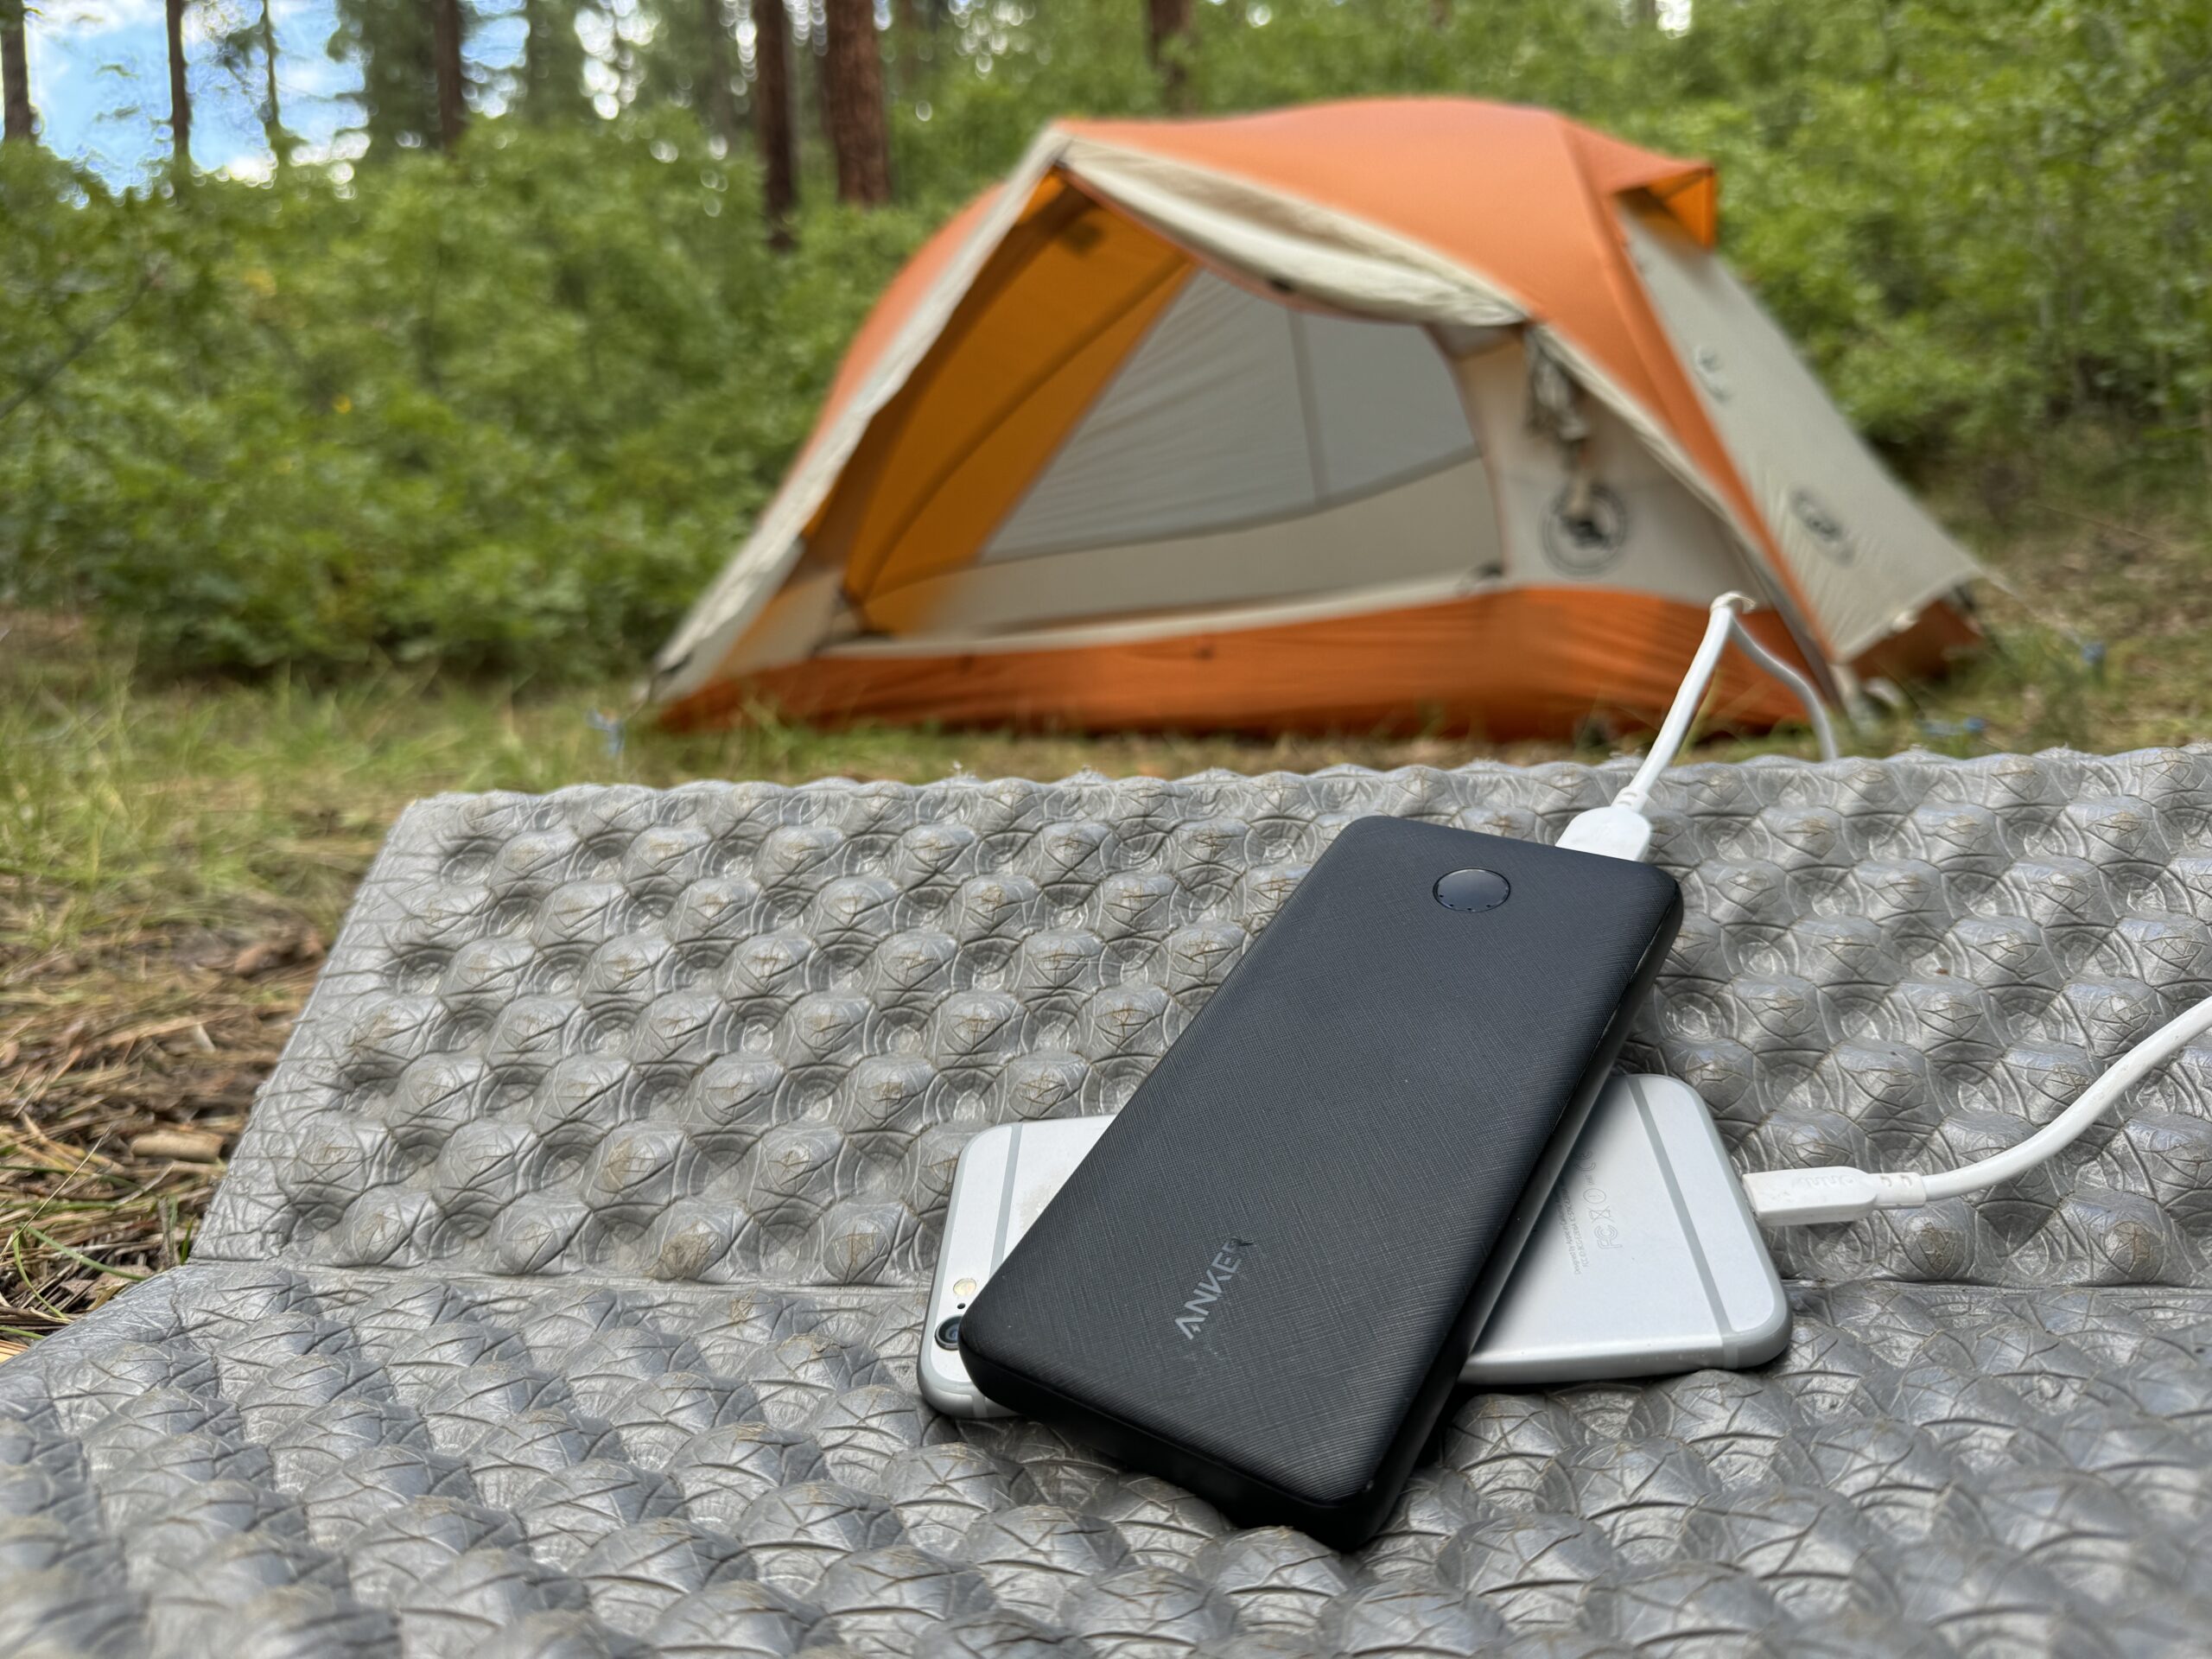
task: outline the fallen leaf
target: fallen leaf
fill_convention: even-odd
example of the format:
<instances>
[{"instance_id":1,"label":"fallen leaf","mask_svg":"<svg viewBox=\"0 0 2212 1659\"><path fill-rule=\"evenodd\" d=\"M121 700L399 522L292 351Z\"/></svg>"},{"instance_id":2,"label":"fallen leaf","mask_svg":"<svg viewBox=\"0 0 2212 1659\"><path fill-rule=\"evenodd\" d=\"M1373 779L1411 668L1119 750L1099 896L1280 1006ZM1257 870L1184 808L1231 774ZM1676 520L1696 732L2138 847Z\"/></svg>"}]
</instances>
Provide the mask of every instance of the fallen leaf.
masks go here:
<instances>
[{"instance_id":1,"label":"fallen leaf","mask_svg":"<svg viewBox=\"0 0 2212 1659\"><path fill-rule=\"evenodd\" d=\"M237 977L251 977L274 968L290 963L319 960L325 953L326 944L315 929L302 924L283 932L265 937L244 948L232 962L230 972Z\"/></svg>"},{"instance_id":2,"label":"fallen leaf","mask_svg":"<svg viewBox=\"0 0 2212 1659\"><path fill-rule=\"evenodd\" d=\"M224 1144L223 1136L197 1129L171 1128L150 1131L131 1138L129 1144L134 1156L149 1159L168 1159L178 1162L210 1163L220 1160Z\"/></svg>"},{"instance_id":3,"label":"fallen leaf","mask_svg":"<svg viewBox=\"0 0 2212 1659\"><path fill-rule=\"evenodd\" d=\"M245 947L232 962L230 971L236 977L251 977L286 959L289 942L276 939L264 938Z\"/></svg>"}]
</instances>

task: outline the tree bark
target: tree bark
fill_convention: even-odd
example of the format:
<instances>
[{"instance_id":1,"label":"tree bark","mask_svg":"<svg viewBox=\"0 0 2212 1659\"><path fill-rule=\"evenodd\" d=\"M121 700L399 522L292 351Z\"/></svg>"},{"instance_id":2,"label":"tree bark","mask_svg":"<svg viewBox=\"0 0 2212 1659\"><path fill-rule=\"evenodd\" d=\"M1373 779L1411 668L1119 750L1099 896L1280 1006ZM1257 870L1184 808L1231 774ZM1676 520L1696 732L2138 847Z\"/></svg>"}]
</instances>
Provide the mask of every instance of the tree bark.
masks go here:
<instances>
[{"instance_id":1,"label":"tree bark","mask_svg":"<svg viewBox=\"0 0 2212 1659\"><path fill-rule=\"evenodd\" d=\"M431 0L439 145L448 152L456 147L467 123L462 54L462 22L459 0Z\"/></svg>"},{"instance_id":2,"label":"tree bark","mask_svg":"<svg viewBox=\"0 0 2212 1659\"><path fill-rule=\"evenodd\" d=\"M702 22L705 30L706 80L701 109L709 133L723 143L725 154L734 154L743 136L733 87L729 29L722 0L702 0Z\"/></svg>"},{"instance_id":3,"label":"tree bark","mask_svg":"<svg viewBox=\"0 0 2212 1659\"><path fill-rule=\"evenodd\" d=\"M21 0L0 0L0 105L4 105L4 125L0 125L0 137L6 141L35 142L36 118L30 99L24 9Z\"/></svg>"},{"instance_id":4,"label":"tree bark","mask_svg":"<svg viewBox=\"0 0 2212 1659\"><path fill-rule=\"evenodd\" d=\"M1147 47L1150 60L1160 72L1171 103L1179 103L1187 75L1180 61L1168 48L1171 42L1188 38L1192 20L1192 0L1147 0Z\"/></svg>"},{"instance_id":5,"label":"tree bark","mask_svg":"<svg viewBox=\"0 0 2212 1659\"><path fill-rule=\"evenodd\" d=\"M823 62L826 122L830 132L840 200L865 207L884 205L891 200L887 122L884 98L880 50L874 26L872 0L824 0L826 50Z\"/></svg>"},{"instance_id":6,"label":"tree bark","mask_svg":"<svg viewBox=\"0 0 2212 1659\"><path fill-rule=\"evenodd\" d=\"M569 0L523 0L522 11L525 26L518 107L525 119L540 124L571 124L590 118L594 111L584 86L585 54L575 29L577 7Z\"/></svg>"},{"instance_id":7,"label":"tree bark","mask_svg":"<svg viewBox=\"0 0 2212 1659\"><path fill-rule=\"evenodd\" d=\"M281 172L289 164L290 137L283 126L277 75L279 50L273 19L273 0L262 0L257 31L264 60L264 92L262 118L266 139L271 150L275 166Z\"/></svg>"},{"instance_id":8,"label":"tree bark","mask_svg":"<svg viewBox=\"0 0 2212 1659\"><path fill-rule=\"evenodd\" d=\"M520 93L517 102L525 119L543 120L550 114L546 92L554 73L550 41L554 22L548 14L546 0L522 0L521 10L524 24Z\"/></svg>"},{"instance_id":9,"label":"tree bark","mask_svg":"<svg viewBox=\"0 0 2212 1659\"><path fill-rule=\"evenodd\" d=\"M896 0L894 43L898 69L898 84L902 98L912 96L918 86L925 30L918 0Z\"/></svg>"},{"instance_id":10,"label":"tree bark","mask_svg":"<svg viewBox=\"0 0 2212 1659\"><path fill-rule=\"evenodd\" d=\"M183 29L186 0L165 0L165 9L173 164L181 174L190 166L191 110L183 38Z\"/></svg>"},{"instance_id":11,"label":"tree bark","mask_svg":"<svg viewBox=\"0 0 2212 1659\"><path fill-rule=\"evenodd\" d=\"M753 126L763 171L763 204L772 245L786 249L791 244L790 220L798 206L791 71L791 28L784 0L752 0L752 15L755 33L756 71Z\"/></svg>"}]
</instances>

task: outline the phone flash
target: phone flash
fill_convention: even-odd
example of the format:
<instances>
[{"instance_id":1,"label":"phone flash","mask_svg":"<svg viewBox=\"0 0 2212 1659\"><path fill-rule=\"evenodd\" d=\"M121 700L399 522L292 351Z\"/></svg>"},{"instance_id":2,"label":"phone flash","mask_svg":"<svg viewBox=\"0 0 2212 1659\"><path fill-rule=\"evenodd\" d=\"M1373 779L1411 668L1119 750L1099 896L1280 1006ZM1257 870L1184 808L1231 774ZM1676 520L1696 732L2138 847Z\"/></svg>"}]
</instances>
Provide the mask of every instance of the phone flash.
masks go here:
<instances>
[{"instance_id":1,"label":"phone flash","mask_svg":"<svg viewBox=\"0 0 2212 1659\"><path fill-rule=\"evenodd\" d=\"M972 1298L978 1288L977 1281L973 1278L963 1278L957 1281L953 1287L955 1296L963 1301Z\"/></svg>"}]
</instances>

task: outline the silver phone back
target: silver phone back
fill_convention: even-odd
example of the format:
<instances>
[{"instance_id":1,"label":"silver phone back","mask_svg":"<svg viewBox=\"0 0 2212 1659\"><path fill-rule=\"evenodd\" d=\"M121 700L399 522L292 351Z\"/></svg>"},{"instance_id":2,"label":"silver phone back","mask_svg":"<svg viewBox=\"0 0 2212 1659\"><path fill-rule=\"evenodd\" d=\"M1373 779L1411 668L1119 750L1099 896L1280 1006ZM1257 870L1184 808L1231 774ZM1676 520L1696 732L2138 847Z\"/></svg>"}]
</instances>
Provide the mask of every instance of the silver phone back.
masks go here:
<instances>
[{"instance_id":1,"label":"silver phone back","mask_svg":"<svg viewBox=\"0 0 2212 1659\"><path fill-rule=\"evenodd\" d=\"M1463 1374L1463 1380L1484 1388L1662 1374L1708 1367L1738 1369L1771 1359L1786 1344L1790 1323L1788 1300L1708 1112L1695 1091L1672 1078L1648 1075L1615 1077L1593 1113Z\"/></svg>"},{"instance_id":2,"label":"silver phone back","mask_svg":"<svg viewBox=\"0 0 2212 1659\"><path fill-rule=\"evenodd\" d=\"M968 1143L957 1163L921 1340L918 1368L922 1392L931 1404L950 1415L991 1418L1010 1414L976 1389L957 1352L937 1340L944 1324L962 1315L976 1293L1020 1241L1113 1120L1099 1116L1005 1124L983 1131Z\"/></svg>"}]
</instances>

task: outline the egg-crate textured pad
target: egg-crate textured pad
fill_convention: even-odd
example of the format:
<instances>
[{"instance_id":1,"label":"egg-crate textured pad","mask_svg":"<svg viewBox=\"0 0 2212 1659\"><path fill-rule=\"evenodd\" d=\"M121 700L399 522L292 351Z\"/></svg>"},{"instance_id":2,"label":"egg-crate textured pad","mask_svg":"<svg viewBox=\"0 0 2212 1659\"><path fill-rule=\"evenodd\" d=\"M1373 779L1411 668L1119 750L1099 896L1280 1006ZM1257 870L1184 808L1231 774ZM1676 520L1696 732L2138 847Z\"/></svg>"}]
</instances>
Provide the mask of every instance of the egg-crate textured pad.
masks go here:
<instances>
[{"instance_id":1,"label":"egg-crate textured pad","mask_svg":"<svg viewBox=\"0 0 2212 1659\"><path fill-rule=\"evenodd\" d=\"M1619 786L1622 768L1484 766L1251 778L588 790L435 799L410 809L371 874L218 1195L192 1258L0 1369L0 1652L69 1654L1143 1656L2202 1653L2212 1617L2212 1047L2191 1050L2062 1159L1998 1192L1773 1239L1798 1313L1789 1353L1760 1371L1464 1398L1382 1536L1351 1556L1278 1529L1236 1529L1197 1500L1033 1425L944 1420L913 1389L921 1307L957 1151L990 1122L1117 1109L1344 821L1379 811L1544 840ZM1747 1168L1816 1162L1940 1168L2018 1141L2139 1035L2212 988L2212 750L1687 767L1665 780L1656 857L1684 882L1689 917L1627 1058L1694 1084Z\"/></svg>"}]
</instances>

